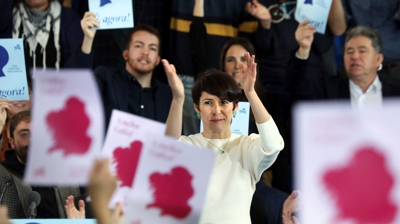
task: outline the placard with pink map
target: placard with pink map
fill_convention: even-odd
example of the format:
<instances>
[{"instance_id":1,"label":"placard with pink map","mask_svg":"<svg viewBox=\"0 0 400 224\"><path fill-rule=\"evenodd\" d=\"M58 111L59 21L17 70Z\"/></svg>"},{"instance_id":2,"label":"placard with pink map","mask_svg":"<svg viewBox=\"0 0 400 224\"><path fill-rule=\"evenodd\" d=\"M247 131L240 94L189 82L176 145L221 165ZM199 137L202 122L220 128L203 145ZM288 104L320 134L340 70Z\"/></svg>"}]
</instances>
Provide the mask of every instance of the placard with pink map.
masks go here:
<instances>
[{"instance_id":1,"label":"placard with pink map","mask_svg":"<svg viewBox=\"0 0 400 224\"><path fill-rule=\"evenodd\" d=\"M109 204L110 208L114 208L117 202L121 202L123 211L125 211L128 201L129 194L131 194L132 186L140 156L143 151L144 145L144 139L146 139L146 135L164 136L165 130L165 124L138 116L117 110L113 110L112 113L109 126L101 155L102 155L110 158L112 173L119 177L118 184Z\"/></svg>"},{"instance_id":2,"label":"placard with pink map","mask_svg":"<svg viewBox=\"0 0 400 224\"><path fill-rule=\"evenodd\" d=\"M145 224L160 223L167 224L171 223L181 224L185 223L189 224L198 223L203 206L211 173L213 169L216 154L211 151L186 144L171 138L167 137L148 134L144 142L144 146L137 170L130 200L128 210L133 212L126 213L125 223L134 224Z\"/></svg>"},{"instance_id":3,"label":"placard with pink map","mask_svg":"<svg viewBox=\"0 0 400 224\"><path fill-rule=\"evenodd\" d=\"M36 185L86 185L94 158L100 155L103 140L104 130L104 120L103 109L97 85L92 73L88 70L65 70L59 71L48 69L45 71L36 71L34 81L33 104L31 126L31 141L28 153L28 158L24 180L28 183Z\"/></svg>"},{"instance_id":4,"label":"placard with pink map","mask_svg":"<svg viewBox=\"0 0 400 224\"><path fill-rule=\"evenodd\" d=\"M302 193L301 209L299 214L301 223L326 223L330 224L343 223L349 224L368 223L400 223L400 136L400 101L387 101L382 108L362 110L353 110L348 102L344 103L311 103L298 105L295 109L295 134L294 149L296 186Z\"/></svg>"}]
</instances>

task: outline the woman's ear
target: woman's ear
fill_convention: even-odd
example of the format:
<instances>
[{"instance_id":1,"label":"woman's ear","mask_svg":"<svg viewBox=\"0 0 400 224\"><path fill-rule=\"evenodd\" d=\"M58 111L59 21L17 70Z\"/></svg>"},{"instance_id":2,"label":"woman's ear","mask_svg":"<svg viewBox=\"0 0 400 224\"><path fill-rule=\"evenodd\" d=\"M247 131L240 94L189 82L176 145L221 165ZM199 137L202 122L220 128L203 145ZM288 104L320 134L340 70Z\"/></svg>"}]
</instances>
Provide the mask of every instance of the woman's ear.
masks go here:
<instances>
[{"instance_id":1,"label":"woman's ear","mask_svg":"<svg viewBox=\"0 0 400 224\"><path fill-rule=\"evenodd\" d=\"M233 111L238 111L239 106L239 102L238 102L235 104L234 105Z\"/></svg>"},{"instance_id":2,"label":"woman's ear","mask_svg":"<svg viewBox=\"0 0 400 224\"><path fill-rule=\"evenodd\" d=\"M200 113L200 111L199 107L195 104L194 105L194 111L195 109L196 113Z\"/></svg>"}]
</instances>

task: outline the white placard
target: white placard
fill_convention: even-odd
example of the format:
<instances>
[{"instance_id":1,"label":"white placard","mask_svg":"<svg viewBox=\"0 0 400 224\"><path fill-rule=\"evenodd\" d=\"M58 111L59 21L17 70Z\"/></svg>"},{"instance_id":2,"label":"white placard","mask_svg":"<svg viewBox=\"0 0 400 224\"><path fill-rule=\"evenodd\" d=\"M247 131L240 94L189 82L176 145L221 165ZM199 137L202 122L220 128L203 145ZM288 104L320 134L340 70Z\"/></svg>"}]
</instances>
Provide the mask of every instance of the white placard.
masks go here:
<instances>
[{"instance_id":1,"label":"white placard","mask_svg":"<svg viewBox=\"0 0 400 224\"><path fill-rule=\"evenodd\" d=\"M13 101L25 100L29 100L29 93L27 83L26 71L24 53L23 43L22 39L4 39L0 38L0 98L4 98Z\"/></svg>"},{"instance_id":2,"label":"white placard","mask_svg":"<svg viewBox=\"0 0 400 224\"><path fill-rule=\"evenodd\" d=\"M92 74L89 70L67 70L57 71L50 68L45 71L36 71L35 75L34 84L33 102L31 143L29 149L26 169L24 179L27 183L37 185L83 185L87 184L88 176L91 170L94 158L99 155L102 146L104 131L104 120L103 109L97 85Z\"/></svg>"},{"instance_id":3,"label":"white placard","mask_svg":"<svg viewBox=\"0 0 400 224\"><path fill-rule=\"evenodd\" d=\"M249 129L250 109L250 103L248 102L239 102L239 108L237 112L237 116L231 120L231 132L235 134L244 135L248 135L249 133ZM203 123L204 122L200 121L200 133L204 131Z\"/></svg>"},{"instance_id":4,"label":"white placard","mask_svg":"<svg viewBox=\"0 0 400 224\"><path fill-rule=\"evenodd\" d=\"M297 6L295 14L295 19L300 23L305 20L309 20L309 25L311 25L315 26L316 30L316 32L323 34L324 34L327 26L327 23L331 5L332 4L332 0L297 0Z\"/></svg>"},{"instance_id":5,"label":"white placard","mask_svg":"<svg viewBox=\"0 0 400 224\"><path fill-rule=\"evenodd\" d=\"M135 223L148 224L159 223L168 224L172 223L181 224L189 224L198 223L200 218L204 203L210 176L213 169L216 153L206 149L199 148L179 142L174 139L148 134L146 139L136 175L131 199L128 210L133 212L127 213L125 223L128 224Z\"/></svg>"},{"instance_id":6,"label":"white placard","mask_svg":"<svg viewBox=\"0 0 400 224\"><path fill-rule=\"evenodd\" d=\"M117 202L121 202L123 211L127 209L128 198L131 193L134 178L141 152L143 151L144 145L144 140L149 133L156 136L163 136L166 128L165 124L135 115L113 109L102 153L102 155L110 158L112 170L113 174L117 175L119 179L117 188L110 202L109 207L114 208Z\"/></svg>"},{"instance_id":7,"label":"white placard","mask_svg":"<svg viewBox=\"0 0 400 224\"><path fill-rule=\"evenodd\" d=\"M94 13L96 17L100 23L100 27L96 29L104 29L112 29L129 28L133 28L134 24L134 18L133 13L132 0L88 0L89 6L89 11Z\"/></svg>"},{"instance_id":8,"label":"white placard","mask_svg":"<svg viewBox=\"0 0 400 224\"><path fill-rule=\"evenodd\" d=\"M303 192L302 203L300 213L300 219L302 223L400 223L400 152L399 148L400 142L399 136L400 132L400 101L392 101L384 104L384 108L379 108L364 110L352 110L348 102L334 103L303 104L298 106L295 111L295 155L295 164L296 188Z\"/></svg>"}]
</instances>

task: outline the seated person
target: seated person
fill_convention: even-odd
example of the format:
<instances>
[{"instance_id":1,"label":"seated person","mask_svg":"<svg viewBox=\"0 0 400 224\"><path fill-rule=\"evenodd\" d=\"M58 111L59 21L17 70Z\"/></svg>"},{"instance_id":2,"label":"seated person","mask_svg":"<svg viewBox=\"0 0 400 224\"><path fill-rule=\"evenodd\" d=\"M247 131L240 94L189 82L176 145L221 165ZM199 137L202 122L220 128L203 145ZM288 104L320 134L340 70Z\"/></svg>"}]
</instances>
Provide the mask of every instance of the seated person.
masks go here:
<instances>
[{"instance_id":1,"label":"seated person","mask_svg":"<svg viewBox=\"0 0 400 224\"><path fill-rule=\"evenodd\" d=\"M306 100L315 99L319 100L326 99L347 99L353 108L359 108L378 107L382 105L382 98L400 96L400 88L392 85L382 78L377 73L382 66L384 56L381 52L382 46L381 36L373 29L359 26L349 30L346 34L344 56L345 78L339 75L335 76L324 76L323 82L322 86L306 78L310 52L314 38L315 26L308 26L308 20L300 23L295 34L299 47L297 53L294 52L288 66L289 83L288 87L294 101L295 100Z\"/></svg>"},{"instance_id":2,"label":"seated person","mask_svg":"<svg viewBox=\"0 0 400 224\"><path fill-rule=\"evenodd\" d=\"M22 111L15 115L10 121L10 142L12 150L7 151L5 154L5 161L0 164L0 188L2 191L2 199L1 203L7 205L8 209L8 214L12 219L23 218L27 218L30 216L29 205L27 201L27 197L30 192L35 191L39 193L41 197L41 201L37 208L37 214L36 218L66 218L66 212L64 208L65 201L70 194L76 196L80 194L79 187L66 186L60 187L37 187L26 185L23 180L25 169L25 164L27 160L29 144L31 139L30 128L31 115L30 111Z\"/></svg>"},{"instance_id":3,"label":"seated person","mask_svg":"<svg viewBox=\"0 0 400 224\"><path fill-rule=\"evenodd\" d=\"M167 85L153 77L153 71L160 61L159 50L160 52L160 38L157 29L147 25L139 25L134 28L126 41L125 48L122 56L126 62L125 69L119 70L114 68L101 66L96 68L94 72L103 102L106 120L106 125L108 125L111 115L112 110L116 109L141 116L150 119L165 123L167 119L169 109L172 98L172 94L170 89ZM91 28L100 25L94 14L90 12L86 12L84 17L81 22L81 25L85 35L79 57L76 66L81 67L91 68L91 49L96 30Z\"/></svg>"},{"instance_id":4,"label":"seated person","mask_svg":"<svg viewBox=\"0 0 400 224\"><path fill-rule=\"evenodd\" d=\"M167 123L166 135L176 138L183 142L212 150L217 153L215 165L211 175L203 212L200 219L200 223L251 223L249 211L256 184L259 180L263 171L271 166L284 146L284 142L274 121L263 105L254 88L257 71L255 57L245 53L247 67L241 66L240 87L230 75L214 69L206 71L198 77L192 91L195 111L204 124L204 131L195 135L181 136L183 103L185 97L183 85L177 76L175 68L164 59L163 62L173 94L173 99ZM231 119L235 117L238 109L238 102L242 95L242 89L252 108L253 114L260 134L242 135L233 134L230 130Z\"/></svg>"},{"instance_id":5,"label":"seated person","mask_svg":"<svg viewBox=\"0 0 400 224\"><path fill-rule=\"evenodd\" d=\"M79 26L79 17L77 13L71 9L63 7L58 0L15 0L13 9L9 7L0 7L0 14L13 14L13 20L7 20L14 29L8 29L0 30L2 32L1 37L16 38L22 38L24 42L25 60L28 68L33 67L54 68L59 69L65 67L73 67L83 36L82 32Z\"/></svg>"}]
</instances>

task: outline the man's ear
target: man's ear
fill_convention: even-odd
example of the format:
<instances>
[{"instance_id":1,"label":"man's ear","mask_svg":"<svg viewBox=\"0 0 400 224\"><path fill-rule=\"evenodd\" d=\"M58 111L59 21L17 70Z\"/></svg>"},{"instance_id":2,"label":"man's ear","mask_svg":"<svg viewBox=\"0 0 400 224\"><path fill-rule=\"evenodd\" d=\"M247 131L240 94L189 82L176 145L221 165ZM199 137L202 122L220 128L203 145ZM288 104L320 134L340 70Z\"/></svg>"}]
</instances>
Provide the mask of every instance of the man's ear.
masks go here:
<instances>
[{"instance_id":1,"label":"man's ear","mask_svg":"<svg viewBox=\"0 0 400 224\"><path fill-rule=\"evenodd\" d=\"M128 52L129 54L128 50L125 49L122 54L123 57L125 61L128 61Z\"/></svg>"},{"instance_id":2,"label":"man's ear","mask_svg":"<svg viewBox=\"0 0 400 224\"><path fill-rule=\"evenodd\" d=\"M200 113L199 107L195 104L194 103L194 108L196 112L196 113Z\"/></svg>"},{"instance_id":3,"label":"man's ear","mask_svg":"<svg viewBox=\"0 0 400 224\"><path fill-rule=\"evenodd\" d=\"M382 53L378 53L380 54L377 54L377 66L378 64L377 68L381 63L382 65L382 63L384 59L384 55Z\"/></svg>"},{"instance_id":4,"label":"man's ear","mask_svg":"<svg viewBox=\"0 0 400 224\"><path fill-rule=\"evenodd\" d=\"M12 149L15 150L15 146L14 142L12 138L10 138L8 139Z\"/></svg>"},{"instance_id":5,"label":"man's ear","mask_svg":"<svg viewBox=\"0 0 400 224\"><path fill-rule=\"evenodd\" d=\"M159 64L161 59L159 55L157 58L156 65L158 65Z\"/></svg>"}]
</instances>

